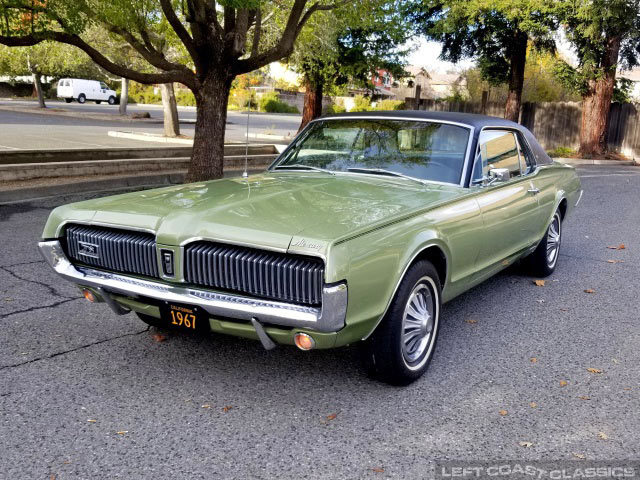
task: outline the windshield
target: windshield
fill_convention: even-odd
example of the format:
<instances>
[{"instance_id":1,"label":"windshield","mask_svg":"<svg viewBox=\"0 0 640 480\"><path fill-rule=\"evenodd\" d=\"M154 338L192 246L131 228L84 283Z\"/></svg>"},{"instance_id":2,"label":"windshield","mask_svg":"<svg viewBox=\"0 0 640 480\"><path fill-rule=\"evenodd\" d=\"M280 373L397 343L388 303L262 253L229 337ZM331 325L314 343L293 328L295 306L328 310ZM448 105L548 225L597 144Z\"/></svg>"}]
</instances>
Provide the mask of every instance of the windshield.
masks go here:
<instances>
[{"instance_id":1,"label":"windshield","mask_svg":"<svg viewBox=\"0 0 640 480\"><path fill-rule=\"evenodd\" d=\"M284 168L288 166L303 170L305 166L332 171L348 171L352 169L362 169L359 173L367 173L363 169L371 169L369 173L379 173L384 170L425 180L456 184L460 183L470 132L469 128L441 123L420 121L376 119L342 119L315 122L277 164L274 168Z\"/></svg>"}]
</instances>

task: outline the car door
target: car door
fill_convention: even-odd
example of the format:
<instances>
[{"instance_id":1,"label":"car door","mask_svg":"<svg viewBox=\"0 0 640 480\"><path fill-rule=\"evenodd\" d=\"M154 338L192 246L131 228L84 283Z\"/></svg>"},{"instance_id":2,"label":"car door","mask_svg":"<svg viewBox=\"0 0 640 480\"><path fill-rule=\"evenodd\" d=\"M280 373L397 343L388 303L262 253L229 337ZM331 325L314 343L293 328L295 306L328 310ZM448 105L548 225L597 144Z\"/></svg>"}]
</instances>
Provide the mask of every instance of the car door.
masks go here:
<instances>
[{"instance_id":1,"label":"car door","mask_svg":"<svg viewBox=\"0 0 640 480\"><path fill-rule=\"evenodd\" d=\"M478 142L478 153L476 160L481 166L475 165L473 182L478 192L477 198L483 219L484 229L481 241L481 251L477 268L478 274L488 276L506 265L504 261L536 244L540 220L540 210L537 198L537 191L533 182L532 174L535 170L535 166L531 164L531 158L525 155L523 142L516 130L494 128L481 131ZM506 178L497 178L497 169L508 170L509 174Z\"/></svg>"},{"instance_id":2,"label":"car door","mask_svg":"<svg viewBox=\"0 0 640 480\"><path fill-rule=\"evenodd\" d=\"M100 82L100 100L108 100L108 95L109 97L108 90L109 90L107 85L103 82Z\"/></svg>"}]
</instances>

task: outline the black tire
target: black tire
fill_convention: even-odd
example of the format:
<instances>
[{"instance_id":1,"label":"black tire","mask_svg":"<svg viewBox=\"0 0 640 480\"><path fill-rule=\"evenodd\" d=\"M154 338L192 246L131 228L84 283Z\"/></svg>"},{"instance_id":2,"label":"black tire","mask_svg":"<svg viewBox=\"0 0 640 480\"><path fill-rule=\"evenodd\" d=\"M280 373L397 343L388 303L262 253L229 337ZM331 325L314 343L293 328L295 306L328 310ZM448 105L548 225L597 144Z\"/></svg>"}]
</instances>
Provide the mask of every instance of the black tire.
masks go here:
<instances>
[{"instance_id":1,"label":"black tire","mask_svg":"<svg viewBox=\"0 0 640 480\"><path fill-rule=\"evenodd\" d=\"M160 328L166 328L166 326L161 323L160 319L155 317L137 312L136 311L136 315L144 322L148 325L153 327Z\"/></svg>"},{"instance_id":2,"label":"black tire","mask_svg":"<svg viewBox=\"0 0 640 480\"><path fill-rule=\"evenodd\" d=\"M110 96L108 99L108 104L110 105L114 105L116 102L116 98L114 96Z\"/></svg>"},{"instance_id":3,"label":"black tire","mask_svg":"<svg viewBox=\"0 0 640 480\"><path fill-rule=\"evenodd\" d=\"M407 271L383 319L371 336L361 344L361 350L363 365L368 374L377 380L394 385L408 385L422 376L429 366L435 350L439 329L441 305L441 287L437 271L430 262L424 260L416 263ZM417 304L415 302L423 303L431 316L413 317L409 307Z\"/></svg>"},{"instance_id":4,"label":"black tire","mask_svg":"<svg viewBox=\"0 0 640 480\"><path fill-rule=\"evenodd\" d=\"M73 99L71 98L66 98L63 100L67 103L71 103Z\"/></svg>"},{"instance_id":5,"label":"black tire","mask_svg":"<svg viewBox=\"0 0 640 480\"><path fill-rule=\"evenodd\" d=\"M543 238L533 253L528 256L525 260L529 271L532 275L540 277L546 277L552 274L556 268L561 245L562 233L562 216L560 211L556 210L551 222L547 229Z\"/></svg>"},{"instance_id":6,"label":"black tire","mask_svg":"<svg viewBox=\"0 0 640 480\"><path fill-rule=\"evenodd\" d=\"M100 103L101 105L101 101L100 100L96 100L95 103L99 105Z\"/></svg>"},{"instance_id":7,"label":"black tire","mask_svg":"<svg viewBox=\"0 0 640 480\"><path fill-rule=\"evenodd\" d=\"M83 104L86 102L86 98L85 94L80 94L77 99L78 103Z\"/></svg>"}]
</instances>

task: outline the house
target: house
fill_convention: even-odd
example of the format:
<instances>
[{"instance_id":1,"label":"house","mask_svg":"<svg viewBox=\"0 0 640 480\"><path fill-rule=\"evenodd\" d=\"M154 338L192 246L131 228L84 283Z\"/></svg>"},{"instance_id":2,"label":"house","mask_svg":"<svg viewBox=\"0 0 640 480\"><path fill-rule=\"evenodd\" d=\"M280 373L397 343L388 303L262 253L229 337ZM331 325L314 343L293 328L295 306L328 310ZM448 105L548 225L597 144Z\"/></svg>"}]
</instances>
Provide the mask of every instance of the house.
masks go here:
<instances>
[{"instance_id":1,"label":"house","mask_svg":"<svg viewBox=\"0 0 640 480\"><path fill-rule=\"evenodd\" d=\"M466 79L459 73L441 73L434 71L429 72L425 66L409 66L404 69L410 74L402 80L401 86L396 89L392 89L398 97L415 97L415 88L419 85L421 92L419 97L427 99L441 99L449 97L457 93L463 96L468 96L466 85Z\"/></svg>"}]
</instances>

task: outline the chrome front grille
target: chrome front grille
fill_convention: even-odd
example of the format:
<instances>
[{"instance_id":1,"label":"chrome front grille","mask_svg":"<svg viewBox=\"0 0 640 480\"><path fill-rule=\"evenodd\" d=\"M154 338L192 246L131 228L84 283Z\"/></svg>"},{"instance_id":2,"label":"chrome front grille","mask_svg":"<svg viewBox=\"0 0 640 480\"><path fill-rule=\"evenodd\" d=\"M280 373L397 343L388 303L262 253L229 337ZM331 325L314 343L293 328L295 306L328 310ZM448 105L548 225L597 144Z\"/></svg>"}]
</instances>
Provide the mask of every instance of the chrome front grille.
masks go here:
<instances>
[{"instance_id":1,"label":"chrome front grille","mask_svg":"<svg viewBox=\"0 0 640 480\"><path fill-rule=\"evenodd\" d=\"M283 254L274 252L209 242L196 242L187 245L184 249L184 273L185 281L193 284L239 292L267 298L310 305L316 305L321 303L322 288L324 276L324 264L321 259Z\"/></svg>"},{"instance_id":2,"label":"chrome front grille","mask_svg":"<svg viewBox=\"0 0 640 480\"><path fill-rule=\"evenodd\" d=\"M159 277L158 266L156 258L156 244L154 235L147 233L122 230L100 227L77 225L71 225L66 228L66 246L67 254L71 259L84 264L122 273L129 273L152 277Z\"/></svg>"}]
</instances>

